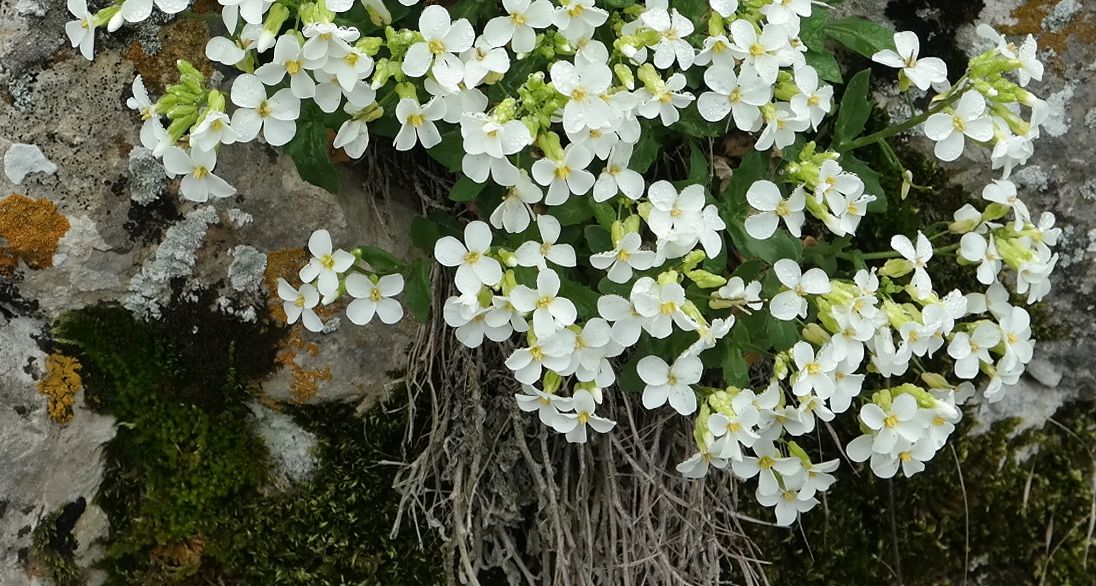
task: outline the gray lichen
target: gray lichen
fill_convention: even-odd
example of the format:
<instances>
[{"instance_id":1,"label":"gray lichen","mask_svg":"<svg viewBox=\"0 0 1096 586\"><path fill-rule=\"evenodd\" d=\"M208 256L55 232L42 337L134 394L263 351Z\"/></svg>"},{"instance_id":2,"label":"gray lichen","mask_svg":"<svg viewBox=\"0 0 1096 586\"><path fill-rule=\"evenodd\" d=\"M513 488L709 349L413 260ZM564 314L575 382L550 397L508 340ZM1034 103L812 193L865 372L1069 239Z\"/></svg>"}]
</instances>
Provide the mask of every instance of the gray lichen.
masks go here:
<instances>
[{"instance_id":1,"label":"gray lichen","mask_svg":"<svg viewBox=\"0 0 1096 586\"><path fill-rule=\"evenodd\" d=\"M233 260L228 269L228 276L232 288L241 292L254 291L261 285L267 264L267 256L250 245L238 245L232 251Z\"/></svg>"},{"instance_id":2,"label":"gray lichen","mask_svg":"<svg viewBox=\"0 0 1096 586\"><path fill-rule=\"evenodd\" d=\"M166 181L166 175L162 163L154 156L150 150L140 146L136 146L130 152L128 165L130 185L130 196L131 200L143 206L150 204L162 195Z\"/></svg>"},{"instance_id":3,"label":"gray lichen","mask_svg":"<svg viewBox=\"0 0 1096 586\"><path fill-rule=\"evenodd\" d=\"M168 229L153 258L142 265L139 271L130 281L129 292L123 299L123 304L126 308L143 317L160 317L162 305L169 301L172 280L191 276L196 260L196 254L201 247L208 228L219 221L217 211L211 206L204 206L189 213L181 220Z\"/></svg>"}]
</instances>

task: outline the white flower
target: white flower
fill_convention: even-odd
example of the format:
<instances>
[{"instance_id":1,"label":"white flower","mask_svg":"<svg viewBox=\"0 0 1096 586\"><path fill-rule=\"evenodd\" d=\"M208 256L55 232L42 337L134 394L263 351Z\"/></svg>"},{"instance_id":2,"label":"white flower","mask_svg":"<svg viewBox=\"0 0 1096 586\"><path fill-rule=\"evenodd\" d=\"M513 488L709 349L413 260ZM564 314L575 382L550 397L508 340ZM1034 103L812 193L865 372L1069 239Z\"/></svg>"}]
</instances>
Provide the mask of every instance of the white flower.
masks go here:
<instances>
[{"instance_id":1,"label":"white flower","mask_svg":"<svg viewBox=\"0 0 1096 586\"><path fill-rule=\"evenodd\" d=\"M402 72L413 78L422 77L430 70L439 83L445 86L456 87L464 77L463 63L455 54L470 49L475 39L475 33L469 21L462 18L452 23L448 11L440 5L430 5L425 8L419 18L419 29L423 36L423 41L416 43L409 48L402 64Z\"/></svg>"},{"instance_id":2,"label":"white flower","mask_svg":"<svg viewBox=\"0 0 1096 586\"><path fill-rule=\"evenodd\" d=\"M802 499L813 497L817 492L824 492L836 482L836 478L829 472L833 472L839 467L839 460L834 459L826 462L822 462L805 467L806 477L799 492L799 498Z\"/></svg>"},{"instance_id":3,"label":"white flower","mask_svg":"<svg viewBox=\"0 0 1096 586\"><path fill-rule=\"evenodd\" d=\"M760 413L754 402L757 397L752 391L745 389L734 396L731 401L731 413L717 412L712 414L708 420L708 429L717 439L712 446L712 450L721 457L736 461L742 459L742 447L752 447L760 437L756 431L756 427L760 420Z\"/></svg>"},{"instance_id":4,"label":"white flower","mask_svg":"<svg viewBox=\"0 0 1096 586\"><path fill-rule=\"evenodd\" d=\"M540 421L544 424L554 428L563 417L561 411L568 411L573 409L573 399L562 397L542 391L531 385L522 384L523 394L516 394L515 398L520 409L525 412L537 411Z\"/></svg>"},{"instance_id":5,"label":"white flower","mask_svg":"<svg viewBox=\"0 0 1096 586\"><path fill-rule=\"evenodd\" d=\"M159 144L162 137L166 136L166 132L160 122L159 117L155 104L151 99L145 86L141 75L137 75L132 83L132 96L126 100L127 107L136 111L141 115L143 122L140 134L141 145L153 151ZM162 154L158 149L156 155ZM170 146L165 144L163 148Z\"/></svg>"},{"instance_id":6,"label":"white flower","mask_svg":"<svg viewBox=\"0 0 1096 586\"><path fill-rule=\"evenodd\" d=\"M598 177L593 187L593 199L597 202L605 202L620 193L633 200L637 200L643 195L644 183L643 177L637 172L627 167L630 161L633 151L633 145L623 142L618 142L612 149L601 173Z\"/></svg>"},{"instance_id":7,"label":"white flower","mask_svg":"<svg viewBox=\"0 0 1096 586\"><path fill-rule=\"evenodd\" d=\"M230 145L236 142L237 137L236 132L232 129L228 115L219 111L208 111L201 121L190 130L189 141L191 147L203 151L210 151L220 144Z\"/></svg>"},{"instance_id":8,"label":"white flower","mask_svg":"<svg viewBox=\"0 0 1096 586\"><path fill-rule=\"evenodd\" d=\"M519 120L513 120L500 124L487 114L465 114L460 120L462 137L466 154L462 162L462 172L471 179L482 184L491 175L499 185L508 186L516 184L520 172L506 157L520 151L533 142L532 137L527 126Z\"/></svg>"},{"instance_id":9,"label":"white flower","mask_svg":"<svg viewBox=\"0 0 1096 586\"><path fill-rule=\"evenodd\" d=\"M246 22L252 24L261 24L263 20L263 16L267 9L268 3L264 0L217 0L223 6L237 6L239 11L239 15L243 17Z\"/></svg>"},{"instance_id":10,"label":"white flower","mask_svg":"<svg viewBox=\"0 0 1096 586\"><path fill-rule=\"evenodd\" d=\"M814 190L815 200L819 202L825 200L835 214L844 213L849 198L858 198L864 191L864 182L856 175L845 171L836 160L826 159L819 168L817 184Z\"/></svg>"},{"instance_id":11,"label":"white flower","mask_svg":"<svg viewBox=\"0 0 1096 586\"><path fill-rule=\"evenodd\" d=\"M932 291L932 282L925 268L933 255L933 248L931 242L920 230L917 236L916 248L909 238L903 235L894 235L891 240L891 247L913 265L913 276L910 283L913 289L914 295L917 299L925 299Z\"/></svg>"},{"instance_id":12,"label":"white flower","mask_svg":"<svg viewBox=\"0 0 1096 586\"><path fill-rule=\"evenodd\" d=\"M478 348L482 343L485 336L496 343L507 339L514 331L509 322L507 317L489 308L480 307L476 294L465 295L450 297L443 306L443 318L449 326L455 328L455 335L462 344L469 348Z\"/></svg>"},{"instance_id":13,"label":"white flower","mask_svg":"<svg viewBox=\"0 0 1096 586\"><path fill-rule=\"evenodd\" d=\"M356 28L344 28L331 23L324 23L311 23L304 26L302 33L307 40L302 48L302 55L312 69L322 68L326 63L330 54L345 55L350 43L355 42L361 34Z\"/></svg>"},{"instance_id":14,"label":"white flower","mask_svg":"<svg viewBox=\"0 0 1096 586\"><path fill-rule=\"evenodd\" d=\"M509 42L514 53L526 53L535 49L536 30L548 27L552 22L553 7L550 0L503 0L503 7L507 15L491 19L484 28L483 35L493 46L502 46Z\"/></svg>"},{"instance_id":15,"label":"white flower","mask_svg":"<svg viewBox=\"0 0 1096 586\"><path fill-rule=\"evenodd\" d=\"M679 193L669 181L661 180L651 184L648 190L648 198L652 206L647 219L648 224L653 232L661 238L667 237L674 228L685 226L697 221L704 206L704 187L699 184L691 184L682 189Z\"/></svg>"},{"instance_id":16,"label":"white flower","mask_svg":"<svg viewBox=\"0 0 1096 586\"><path fill-rule=\"evenodd\" d=\"M871 449L876 452L885 453L891 452L900 438L910 442L917 442L922 436L922 431L925 427L923 420L917 417L919 411L916 400L912 395L903 393L893 399L890 409L885 411L878 405L874 403L865 404L861 409L859 418L867 427L875 432L871 445ZM852 444L849 448L849 456L854 459Z\"/></svg>"},{"instance_id":17,"label":"white flower","mask_svg":"<svg viewBox=\"0 0 1096 586\"><path fill-rule=\"evenodd\" d=\"M216 163L216 151L205 151L193 149L188 153L177 147L171 147L165 153L163 159L165 169L170 176L183 176L180 186L180 192L185 199L197 202L206 202L210 197L217 198L224 198L235 194L236 190L223 179L213 173Z\"/></svg>"},{"instance_id":18,"label":"white flower","mask_svg":"<svg viewBox=\"0 0 1096 586\"><path fill-rule=\"evenodd\" d=\"M599 315L608 321L613 322L612 335L614 342L625 347L632 347L640 337L645 319L636 309L632 302L618 295L610 295L600 296L597 302Z\"/></svg>"},{"instance_id":19,"label":"white flower","mask_svg":"<svg viewBox=\"0 0 1096 586\"><path fill-rule=\"evenodd\" d=\"M519 265L529 267L547 268L546 260L555 264L562 267L575 267L577 263L575 251L571 244L557 242L561 232L561 226L558 219L550 215L537 215L536 222L542 242L526 241L515 250L515 256Z\"/></svg>"},{"instance_id":20,"label":"white flower","mask_svg":"<svg viewBox=\"0 0 1096 586\"><path fill-rule=\"evenodd\" d=\"M976 273L978 281L986 286L995 282L1002 267L1002 261L994 243L994 239L991 234L988 239L978 233L970 232L961 237L959 253L962 258L972 262L979 263Z\"/></svg>"},{"instance_id":21,"label":"white flower","mask_svg":"<svg viewBox=\"0 0 1096 586\"><path fill-rule=\"evenodd\" d=\"M294 289L284 278L279 278L277 282L278 286L278 295L283 301L283 309L287 317L287 323L291 325L296 323L299 318L309 331L318 332L323 331L323 324L314 309L320 300L320 295L311 284L304 284L298 289Z\"/></svg>"},{"instance_id":22,"label":"white flower","mask_svg":"<svg viewBox=\"0 0 1096 586\"><path fill-rule=\"evenodd\" d=\"M636 368L639 376L646 384L642 399L645 408L653 410L667 403L681 415L690 415L696 411L697 405L696 396L690 385L698 383L703 373L703 365L697 356L681 356L671 366L657 356L646 356L639 361Z\"/></svg>"},{"instance_id":23,"label":"white flower","mask_svg":"<svg viewBox=\"0 0 1096 586\"><path fill-rule=\"evenodd\" d=\"M744 455L741 461L732 461L732 467L735 473L745 480L758 476L759 487L757 491L769 494L775 493L780 487L775 475L774 470L786 478L798 475L802 470L802 463L797 457L784 457L771 441L759 441L751 448L756 457Z\"/></svg>"},{"instance_id":24,"label":"white flower","mask_svg":"<svg viewBox=\"0 0 1096 586\"><path fill-rule=\"evenodd\" d=\"M583 195L589 192L595 181L593 174L586 169L593 160L593 154L582 146L572 144L565 147L563 159L558 161L545 157L534 162L531 169L533 178L541 185L548 187L548 191L544 203L551 206L561 205L567 201L572 193L576 195Z\"/></svg>"},{"instance_id":25,"label":"white flower","mask_svg":"<svg viewBox=\"0 0 1096 586\"><path fill-rule=\"evenodd\" d=\"M972 333L960 332L955 333L947 349L948 355L955 359L954 371L957 377L964 379L972 379L978 374L980 363L991 363L992 359L988 351L1001 342L1001 329L988 321L984 321L979 323Z\"/></svg>"},{"instance_id":26,"label":"white flower","mask_svg":"<svg viewBox=\"0 0 1096 586\"><path fill-rule=\"evenodd\" d=\"M664 126L669 126L677 122L680 118L679 110L688 106L695 98L691 93L680 91L685 88L686 80L683 74L675 73L668 78L664 84L658 84L657 93L652 93L645 88L638 89L637 94L640 98L641 102L635 112L647 119L658 117Z\"/></svg>"},{"instance_id":27,"label":"white flower","mask_svg":"<svg viewBox=\"0 0 1096 586\"><path fill-rule=\"evenodd\" d=\"M300 114L300 99L288 88L281 89L268 99L265 87L260 79L252 74L242 74L234 80L231 91L232 102L238 106L232 117L232 125L236 132L240 141L247 142L254 139L261 129L265 139L271 146L280 146L289 142L296 133L296 120Z\"/></svg>"},{"instance_id":28,"label":"white flower","mask_svg":"<svg viewBox=\"0 0 1096 586\"><path fill-rule=\"evenodd\" d=\"M576 307L570 300L558 295L561 283L558 275L550 269L544 269L537 274L537 287L536 291L524 285L519 285L510 292L510 299L515 308L522 312L532 312L533 333L539 337L548 336L560 329L573 324L577 317Z\"/></svg>"},{"instance_id":29,"label":"white flower","mask_svg":"<svg viewBox=\"0 0 1096 586\"><path fill-rule=\"evenodd\" d=\"M682 331L693 331L697 329L697 324L682 311L686 300L684 287L674 281L661 285L649 277L641 277L633 287L632 300L636 311L646 319L643 324L644 329L652 336L659 339L668 337L672 332L672 324L676 324Z\"/></svg>"},{"instance_id":30,"label":"white flower","mask_svg":"<svg viewBox=\"0 0 1096 586\"><path fill-rule=\"evenodd\" d=\"M556 8L553 17L553 22L562 34L570 39L583 37L589 35L608 20L608 12L595 6L594 0L562 0L560 6Z\"/></svg>"},{"instance_id":31,"label":"white flower","mask_svg":"<svg viewBox=\"0 0 1096 586\"><path fill-rule=\"evenodd\" d=\"M600 96L609 89L612 79L612 70L604 63L595 63L580 61L574 64L564 61L558 61L553 63L549 72L552 83L556 90L568 98L563 114L563 127L569 132L577 132L585 128L602 128L607 127L612 118L612 113L608 105Z\"/></svg>"},{"instance_id":32,"label":"white flower","mask_svg":"<svg viewBox=\"0 0 1096 586\"><path fill-rule=\"evenodd\" d=\"M805 219L806 192L802 186L798 186L787 199L783 198L778 187L769 180L760 180L751 185L746 194L747 201L758 212L747 217L744 224L747 232L751 237L760 240L768 239L774 234L782 218L790 233L797 238L801 236L801 229Z\"/></svg>"},{"instance_id":33,"label":"white flower","mask_svg":"<svg viewBox=\"0 0 1096 586\"><path fill-rule=\"evenodd\" d=\"M726 284L721 287L713 294L715 298L732 302L732 306L737 307L748 313L752 310L759 310L762 306L760 295L762 287L760 282L752 281L748 284L740 277L734 276L729 279Z\"/></svg>"},{"instance_id":34,"label":"white flower","mask_svg":"<svg viewBox=\"0 0 1096 586\"><path fill-rule=\"evenodd\" d=\"M778 279L788 290L777 294L770 302L770 313L778 319L789 321L799 317L806 317L808 305L805 295L822 295L830 292L832 286L828 277L822 269L816 268L810 269L804 273L796 262L790 259L780 259L772 266Z\"/></svg>"},{"instance_id":35,"label":"white flower","mask_svg":"<svg viewBox=\"0 0 1096 586\"><path fill-rule=\"evenodd\" d=\"M496 259L487 256L492 240L491 228L483 221L474 221L465 226L464 233L464 243L451 236L445 236L435 243L434 254L439 263L448 267L457 267L455 282L459 291L468 294L477 294L483 285L496 286L502 278L502 267Z\"/></svg>"},{"instance_id":36,"label":"white flower","mask_svg":"<svg viewBox=\"0 0 1096 586\"><path fill-rule=\"evenodd\" d=\"M676 469L684 478L697 479L705 477L707 473L710 465L720 469L725 468L728 462L727 459L713 455L706 447L686 460L677 464Z\"/></svg>"},{"instance_id":37,"label":"white flower","mask_svg":"<svg viewBox=\"0 0 1096 586\"><path fill-rule=\"evenodd\" d=\"M960 99L952 114L939 112L929 117L924 124L925 136L936 142L934 153L939 159L946 162L956 160L962 154L965 147L965 137L982 142L988 141L994 137L994 128L992 120L984 115L986 107L985 99L976 91L967 91Z\"/></svg>"},{"instance_id":38,"label":"white flower","mask_svg":"<svg viewBox=\"0 0 1096 586\"><path fill-rule=\"evenodd\" d=\"M66 22L65 27L66 33L73 48L78 47L84 58L90 61L94 56L94 39L95 29L94 14L88 10L86 0L67 0L67 7L69 11L77 20Z\"/></svg>"},{"instance_id":39,"label":"white flower","mask_svg":"<svg viewBox=\"0 0 1096 586\"><path fill-rule=\"evenodd\" d=\"M363 116L369 112L368 107L359 107L349 100L344 106L344 111L351 116L342 123L332 143L333 148L341 148L351 157L357 159L363 155L369 144L370 137L367 123Z\"/></svg>"},{"instance_id":40,"label":"white flower","mask_svg":"<svg viewBox=\"0 0 1096 586\"><path fill-rule=\"evenodd\" d=\"M570 365L574 344L575 333L567 329L563 329L550 336L540 337L526 348L520 348L514 351L504 364L513 371L515 379L522 383L533 384L540 378L544 367L557 372L564 370Z\"/></svg>"},{"instance_id":41,"label":"white flower","mask_svg":"<svg viewBox=\"0 0 1096 586\"><path fill-rule=\"evenodd\" d=\"M752 68L764 82L771 85L776 82L779 66L791 64L783 55L789 46L787 29L778 24L766 24L759 36L754 24L747 20L739 19L732 22L729 28L732 42L731 49L735 56L743 60L743 68Z\"/></svg>"},{"instance_id":42,"label":"white flower","mask_svg":"<svg viewBox=\"0 0 1096 586\"><path fill-rule=\"evenodd\" d=\"M903 31L894 33L894 41L897 51L887 49L876 53L872 56L872 60L886 66L901 69L903 73L915 86L924 91L934 84L947 82L947 69L945 64L941 59L933 57L919 59L919 40L916 34L910 31Z\"/></svg>"},{"instance_id":43,"label":"white flower","mask_svg":"<svg viewBox=\"0 0 1096 586\"><path fill-rule=\"evenodd\" d=\"M709 4L712 10L714 11L724 18L728 18L738 10L739 4L739 0L709 0Z\"/></svg>"},{"instance_id":44,"label":"white flower","mask_svg":"<svg viewBox=\"0 0 1096 586\"><path fill-rule=\"evenodd\" d=\"M346 308L346 313L351 322L361 326L370 322L375 314L384 324L395 324L405 315L401 304L392 297L400 293L404 287L404 277L399 274L392 274L381 277L374 283L369 277L360 273L352 273L345 280L345 287L348 294L355 298Z\"/></svg>"},{"instance_id":45,"label":"white flower","mask_svg":"<svg viewBox=\"0 0 1096 586\"><path fill-rule=\"evenodd\" d=\"M795 142L795 133L807 130L810 126L810 120L806 118L799 118L786 104L779 104L774 107L766 109L763 114L765 125L755 145L756 150L766 150L774 146L779 149L785 148Z\"/></svg>"},{"instance_id":46,"label":"white flower","mask_svg":"<svg viewBox=\"0 0 1096 586\"><path fill-rule=\"evenodd\" d=\"M835 386L831 373L836 370L837 364L828 345L816 352L811 344L801 340L792 347L792 354L797 371L793 378L792 392L800 398L812 393L822 399L827 399L833 394Z\"/></svg>"},{"instance_id":47,"label":"white flower","mask_svg":"<svg viewBox=\"0 0 1096 586\"><path fill-rule=\"evenodd\" d=\"M633 270L647 270L654 266L656 259L655 252L641 249L642 241L639 233L631 232L619 240L614 250L593 254L590 258L590 262L593 267L600 270L607 270L607 278L611 281L617 283L626 283L632 279Z\"/></svg>"},{"instance_id":48,"label":"white flower","mask_svg":"<svg viewBox=\"0 0 1096 586\"><path fill-rule=\"evenodd\" d=\"M694 64L705 66L709 65L722 67L733 68L735 64L735 60L734 56L730 50L730 41L726 36L722 35L710 36L706 37L704 41L703 48L697 54L694 60Z\"/></svg>"},{"instance_id":49,"label":"white flower","mask_svg":"<svg viewBox=\"0 0 1096 586\"><path fill-rule=\"evenodd\" d=\"M401 127L394 140L394 145L397 150L406 151L414 147L417 143L421 143L424 148L429 149L441 142L441 136L434 122L442 118L444 114L444 104L435 97L424 106L419 104L414 98L402 98L395 108L397 120L401 123Z\"/></svg>"},{"instance_id":50,"label":"white flower","mask_svg":"<svg viewBox=\"0 0 1096 586\"><path fill-rule=\"evenodd\" d=\"M302 282L310 283L318 279L317 288L320 293L326 297L334 296L337 292L339 287L339 275L349 270L356 260L355 256L341 249L333 250L332 244L329 232L323 228L315 231L310 237L308 244L308 249L313 256L307 265L300 270L299 277Z\"/></svg>"},{"instance_id":51,"label":"white flower","mask_svg":"<svg viewBox=\"0 0 1096 586\"><path fill-rule=\"evenodd\" d=\"M800 19L811 16L811 0L771 0L770 3L761 8L761 13L765 15L768 22L779 24L798 24Z\"/></svg>"},{"instance_id":52,"label":"white flower","mask_svg":"<svg viewBox=\"0 0 1096 586\"><path fill-rule=\"evenodd\" d=\"M812 128L817 129L819 124L832 109L833 87L826 84L819 85L818 75L815 69L809 66L804 66L795 70L794 76L796 85L801 93L792 97L790 104L792 111L800 118L805 118L810 120Z\"/></svg>"},{"instance_id":53,"label":"white flower","mask_svg":"<svg viewBox=\"0 0 1096 586\"><path fill-rule=\"evenodd\" d=\"M574 393L571 399L574 413L564 413L554 428L561 433L566 433L567 440L572 443L585 443L587 439L587 426L599 433L607 433L615 426L615 422L594 414L596 403L591 393L585 390L581 390Z\"/></svg>"},{"instance_id":54,"label":"white flower","mask_svg":"<svg viewBox=\"0 0 1096 586\"><path fill-rule=\"evenodd\" d=\"M675 8L668 12L665 7L651 7L641 15L642 22L651 29L659 33L660 39L654 48L653 64L660 69L667 69L677 62L681 70L687 70L693 63L695 55L695 50L685 38L693 33L694 29L693 23Z\"/></svg>"},{"instance_id":55,"label":"white flower","mask_svg":"<svg viewBox=\"0 0 1096 586\"><path fill-rule=\"evenodd\" d=\"M792 525L801 514L809 511L820 502L812 497L806 497L801 494L799 487L796 482L790 482L786 477L784 487L777 487L774 492L765 492L759 487L755 495L758 501L762 506L773 507L778 526L786 527ZM802 483L802 478L796 477L800 484Z\"/></svg>"},{"instance_id":56,"label":"white flower","mask_svg":"<svg viewBox=\"0 0 1096 586\"><path fill-rule=\"evenodd\" d=\"M1007 369L1018 369L1032 360L1034 344L1031 339L1030 316L1027 311L1019 307L1013 307L1011 312L1000 320L1001 340L1005 347L1005 351L1000 364L1000 368Z\"/></svg>"},{"instance_id":57,"label":"white flower","mask_svg":"<svg viewBox=\"0 0 1096 586\"><path fill-rule=\"evenodd\" d=\"M930 460L935 454L935 448L931 439L926 437L913 442L903 439L899 439L892 450L884 453L878 452L872 452L870 456L870 465L874 474L881 478L890 478L894 476L900 465L905 476L909 477L925 469L924 462ZM854 460L858 459L852 455L854 450L849 452L849 457ZM857 456L863 456L863 452L856 452Z\"/></svg>"},{"instance_id":58,"label":"white flower","mask_svg":"<svg viewBox=\"0 0 1096 586\"><path fill-rule=\"evenodd\" d=\"M348 46L336 46L332 48L325 63L322 68L324 72L334 76L344 93L349 93L353 91L356 85L367 77L374 69L374 60L356 47Z\"/></svg>"},{"instance_id":59,"label":"white flower","mask_svg":"<svg viewBox=\"0 0 1096 586\"><path fill-rule=\"evenodd\" d=\"M483 82L488 75L493 74L500 76L509 70L510 64L509 56L505 48L493 44L484 37L480 37L471 48L460 54L464 64L464 76L463 80L466 87L473 87Z\"/></svg>"},{"instance_id":60,"label":"white flower","mask_svg":"<svg viewBox=\"0 0 1096 586\"><path fill-rule=\"evenodd\" d=\"M496 228L505 230L510 233L518 233L524 231L529 225L531 218L534 214L530 206L540 201L543 197L543 192L530 178L526 170L521 170L517 182L509 188L501 203L492 213L489 219L491 225Z\"/></svg>"},{"instance_id":61,"label":"white flower","mask_svg":"<svg viewBox=\"0 0 1096 586\"><path fill-rule=\"evenodd\" d=\"M1006 180L995 180L983 189L983 198L988 201L1002 205L1012 210L1015 219L1014 229L1018 231L1022 230L1025 224L1031 222L1030 213L1026 205L1018 195L1015 184Z\"/></svg>"}]
</instances>

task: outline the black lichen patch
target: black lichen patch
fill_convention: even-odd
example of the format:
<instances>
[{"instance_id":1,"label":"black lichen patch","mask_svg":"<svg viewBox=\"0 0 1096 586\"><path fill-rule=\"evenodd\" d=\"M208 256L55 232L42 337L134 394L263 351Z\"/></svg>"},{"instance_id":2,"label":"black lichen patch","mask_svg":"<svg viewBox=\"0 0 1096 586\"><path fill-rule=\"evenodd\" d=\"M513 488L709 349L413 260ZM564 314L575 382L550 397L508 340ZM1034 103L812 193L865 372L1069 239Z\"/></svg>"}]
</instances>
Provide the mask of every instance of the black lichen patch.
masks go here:
<instances>
[{"instance_id":1,"label":"black lichen patch","mask_svg":"<svg viewBox=\"0 0 1096 586\"><path fill-rule=\"evenodd\" d=\"M182 218L175 205L174 198L170 197L160 197L145 205L141 205L135 202L130 202L127 214L127 221L123 223L123 228L130 239L143 245L148 245L160 241L166 228Z\"/></svg>"},{"instance_id":2,"label":"black lichen patch","mask_svg":"<svg viewBox=\"0 0 1096 586\"><path fill-rule=\"evenodd\" d=\"M884 12L885 16L893 21L896 29L900 31L909 30L917 33L921 43L920 55L940 57L947 64L950 80L958 79L966 69L968 59L964 50L957 45L956 34L960 27L975 22L984 7L984 0L890 0Z\"/></svg>"}]
</instances>

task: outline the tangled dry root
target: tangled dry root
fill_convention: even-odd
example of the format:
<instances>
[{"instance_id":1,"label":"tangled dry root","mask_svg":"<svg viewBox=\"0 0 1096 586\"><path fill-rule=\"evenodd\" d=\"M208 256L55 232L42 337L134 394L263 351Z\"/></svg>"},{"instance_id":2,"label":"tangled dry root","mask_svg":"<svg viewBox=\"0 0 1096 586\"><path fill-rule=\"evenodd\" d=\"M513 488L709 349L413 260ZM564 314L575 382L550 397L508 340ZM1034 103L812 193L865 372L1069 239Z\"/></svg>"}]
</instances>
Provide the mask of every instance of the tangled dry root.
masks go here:
<instances>
[{"instance_id":1,"label":"tangled dry root","mask_svg":"<svg viewBox=\"0 0 1096 586\"><path fill-rule=\"evenodd\" d=\"M429 429L408 428L408 439L425 435L425 448L399 474L395 487L402 495L400 521L438 530L443 539L450 583L476 584L490 572L502 572L510 584L711 584L729 582L767 584L757 550L743 532L740 522L756 520L737 515L738 485L719 474L706 481L683 480L673 467L690 450L691 432L680 418L645 411L627 394L609 392L600 411L619 422L613 433L593 436L587 445L574 445L518 409L512 395L521 391L502 361L510 348L489 345L473 351L461 346L436 311L431 323L421 329L409 355L408 386L412 405L430 405ZM435 273L436 308L450 293Z\"/></svg>"}]
</instances>

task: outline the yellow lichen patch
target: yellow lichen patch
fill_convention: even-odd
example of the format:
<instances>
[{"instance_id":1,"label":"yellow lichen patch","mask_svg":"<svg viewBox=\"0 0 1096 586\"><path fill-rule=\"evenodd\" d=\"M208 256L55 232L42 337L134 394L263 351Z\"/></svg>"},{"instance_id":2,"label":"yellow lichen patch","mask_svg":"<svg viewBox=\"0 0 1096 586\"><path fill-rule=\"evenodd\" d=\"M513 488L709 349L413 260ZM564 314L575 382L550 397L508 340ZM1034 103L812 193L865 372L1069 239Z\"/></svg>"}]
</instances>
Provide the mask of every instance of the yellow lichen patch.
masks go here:
<instances>
[{"instance_id":1,"label":"yellow lichen patch","mask_svg":"<svg viewBox=\"0 0 1096 586\"><path fill-rule=\"evenodd\" d=\"M292 375L291 392L296 402L303 403L317 394L319 383L330 380L332 376L329 366L319 369L307 369L298 364L298 357L304 355L315 357L319 352L319 345L305 339L303 335L303 327L299 322L291 328L289 335L280 343L276 361L284 367L289 369ZM296 287L300 284L298 276L299 270L307 263L309 256L302 248L289 248L267 252L267 267L264 273L264 279L269 292L268 299L269 309L273 318L284 323L286 316L281 302L277 295L277 279L283 278ZM321 318L330 317L333 308L320 306L314 309Z\"/></svg>"},{"instance_id":2,"label":"yellow lichen patch","mask_svg":"<svg viewBox=\"0 0 1096 586\"><path fill-rule=\"evenodd\" d=\"M123 53L123 57L132 63L143 79L150 92L154 94L163 93L165 86L178 82L179 74L176 64L179 59L187 60L208 77L212 72L211 64L205 56L205 46L210 36L208 28L204 21L187 19L175 21L163 27L159 33L162 49L154 54L149 54L137 40L131 43Z\"/></svg>"},{"instance_id":3,"label":"yellow lichen patch","mask_svg":"<svg viewBox=\"0 0 1096 586\"><path fill-rule=\"evenodd\" d=\"M52 266L52 258L58 242L68 230L70 225L67 219L52 202L44 198L38 200L14 193L0 201L0 274L12 274L21 261L34 270Z\"/></svg>"},{"instance_id":4,"label":"yellow lichen patch","mask_svg":"<svg viewBox=\"0 0 1096 586\"><path fill-rule=\"evenodd\" d=\"M45 374L39 381L37 385L37 391L47 397L47 409L49 418L60 424L66 424L73 418L73 407L76 395L81 387L81 378L78 372L81 367L80 363L74 358L58 354L52 354L47 357L45 365Z\"/></svg>"},{"instance_id":5,"label":"yellow lichen patch","mask_svg":"<svg viewBox=\"0 0 1096 586\"><path fill-rule=\"evenodd\" d=\"M1051 61L1056 70L1064 67L1061 60L1068 48L1070 39L1081 45L1090 45L1096 42L1096 21L1089 12L1078 11L1070 21L1064 24L1059 30L1053 31L1044 29L1043 22L1059 2L1059 0L1027 0L1013 10L1012 17L1016 20L1016 24L998 27L1001 33L1009 35L1034 35L1038 40L1040 47L1052 49L1055 54Z\"/></svg>"}]
</instances>

